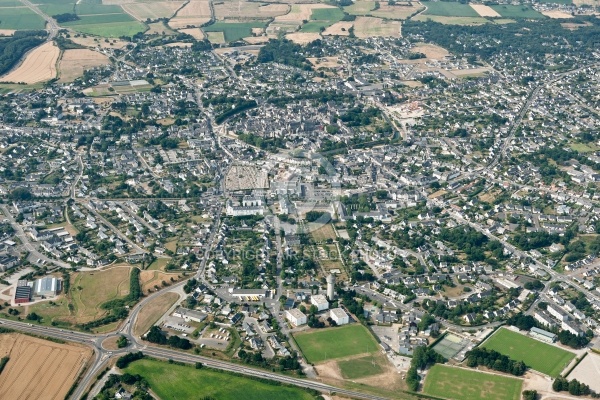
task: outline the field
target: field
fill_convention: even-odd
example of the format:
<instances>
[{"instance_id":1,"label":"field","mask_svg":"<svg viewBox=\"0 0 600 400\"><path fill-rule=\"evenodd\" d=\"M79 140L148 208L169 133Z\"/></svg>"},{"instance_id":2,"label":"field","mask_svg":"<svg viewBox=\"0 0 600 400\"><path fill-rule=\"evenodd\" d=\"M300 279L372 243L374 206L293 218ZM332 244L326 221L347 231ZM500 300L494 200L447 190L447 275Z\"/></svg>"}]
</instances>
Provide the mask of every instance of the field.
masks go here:
<instances>
[{"instance_id":1,"label":"field","mask_svg":"<svg viewBox=\"0 0 600 400\"><path fill-rule=\"evenodd\" d=\"M236 41L248 36L252 36L252 28L265 28L266 24L262 22L229 23L221 22L216 23L208 26L201 29L206 33L211 32L222 32L225 42L231 42Z\"/></svg>"},{"instance_id":2,"label":"field","mask_svg":"<svg viewBox=\"0 0 600 400\"><path fill-rule=\"evenodd\" d=\"M214 7L215 13L215 18L218 20L225 20L245 18L256 19L267 19L287 14L290 10L290 6L285 4L273 4L261 5L261 3L244 1L225 1L215 3Z\"/></svg>"},{"instance_id":3,"label":"field","mask_svg":"<svg viewBox=\"0 0 600 400\"><path fill-rule=\"evenodd\" d=\"M301 29L302 32L314 33L319 32L324 28L326 28L338 22L342 19L344 15L342 11L338 8L317 8L312 10L311 19L308 23L304 24Z\"/></svg>"},{"instance_id":4,"label":"field","mask_svg":"<svg viewBox=\"0 0 600 400\"><path fill-rule=\"evenodd\" d=\"M145 378L153 392L163 400L211 397L221 400L236 400L240 399L249 400L277 399L294 400L309 400L313 398L310 394L298 388L272 385L241 377L227 374L207 369L195 369L190 366L173 365L162 361L144 359L131 364L124 371L133 374L138 374Z\"/></svg>"},{"instance_id":5,"label":"field","mask_svg":"<svg viewBox=\"0 0 600 400\"><path fill-rule=\"evenodd\" d=\"M598 380L598 376L600 369L600 355L590 352L577 366L567 377L569 380L576 379L580 382L588 385L593 390L600 393L600 381Z\"/></svg>"},{"instance_id":6,"label":"field","mask_svg":"<svg viewBox=\"0 0 600 400\"><path fill-rule=\"evenodd\" d=\"M490 7L500 14L503 17L507 18L528 19L541 19L545 18L544 16L529 6L523 5L515 6L517 5L494 5Z\"/></svg>"},{"instance_id":7,"label":"field","mask_svg":"<svg viewBox=\"0 0 600 400\"><path fill-rule=\"evenodd\" d=\"M355 15L366 15L375 8L375 1L355 1L352 5L344 7L344 9L348 14Z\"/></svg>"},{"instance_id":8,"label":"field","mask_svg":"<svg viewBox=\"0 0 600 400\"><path fill-rule=\"evenodd\" d=\"M552 10L548 11L541 11L542 14L547 17L555 19L570 19L574 18L574 16L566 12L555 10Z\"/></svg>"},{"instance_id":9,"label":"field","mask_svg":"<svg viewBox=\"0 0 600 400\"><path fill-rule=\"evenodd\" d=\"M329 5L321 4L293 4L291 7L290 12L284 15L275 18L275 22L288 21L292 21L296 23L301 24L303 20L310 20L314 9L331 8L335 8Z\"/></svg>"},{"instance_id":10,"label":"field","mask_svg":"<svg viewBox=\"0 0 600 400\"><path fill-rule=\"evenodd\" d=\"M70 344L60 344L19 334L1 334L0 339L0 357L9 356L9 360L0 376L0 399L63 399L92 355L92 350L82 346Z\"/></svg>"},{"instance_id":11,"label":"field","mask_svg":"<svg viewBox=\"0 0 600 400\"><path fill-rule=\"evenodd\" d=\"M335 237L335 232L331 224L326 224L318 227L320 224L313 224L309 223L309 227L310 233L312 237L315 242L320 242L329 239L335 240L336 236ZM313 225L319 229L311 229ZM337 63L334 64L337 65Z\"/></svg>"},{"instance_id":12,"label":"field","mask_svg":"<svg viewBox=\"0 0 600 400\"><path fill-rule=\"evenodd\" d=\"M500 17L501 15L493 9L491 7L481 4L470 4L471 7L482 17Z\"/></svg>"},{"instance_id":13,"label":"field","mask_svg":"<svg viewBox=\"0 0 600 400\"><path fill-rule=\"evenodd\" d=\"M293 41L295 43L302 45L309 43L321 38L321 35L318 33L314 33L299 32L295 33L291 33L286 35L286 39Z\"/></svg>"},{"instance_id":14,"label":"field","mask_svg":"<svg viewBox=\"0 0 600 400\"><path fill-rule=\"evenodd\" d=\"M162 282L164 281L171 285L171 279L172 277L175 281L179 280L179 275L175 273L168 273L160 271L154 270L145 270L140 273L140 280L142 288L142 292L145 294L156 291L154 286L162 287Z\"/></svg>"},{"instance_id":15,"label":"field","mask_svg":"<svg viewBox=\"0 0 600 400\"><path fill-rule=\"evenodd\" d=\"M176 29L191 27L197 27L210 21L211 13L209 1L205 0L192 0L176 13L178 14L169 21L169 26Z\"/></svg>"},{"instance_id":16,"label":"field","mask_svg":"<svg viewBox=\"0 0 600 400\"><path fill-rule=\"evenodd\" d=\"M425 8L418 3L397 3L394 5L390 5L386 3L380 3L380 8L376 10L371 11L366 15L387 19L400 20L404 20L412 15Z\"/></svg>"},{"instance_id":17,"label":"field","mask_svg":"<svg viewBox=\"0 0 600 400\"><path fill-rule=\"evenodd\" d=\"M69 50L65 50L59 64L60 82L71 82L82 76L85 70L100 66L110 64L108 57L100 53L87 49L73 49Z\"/></svg>"},{"instance_id":18,"label":"field","mask_svg":"<svg viewBox=\"0 0 600 400\"><path fill-rule=\"evenodd\" d=\"M561 372L575 356L575 354L554 346L539 341L512 331L507 329L501 328L482 344L484 348L494 350L515 360L521 360L529 367L535 370L554 377L558 376Z\"/></svg>"},{"instance_id":19,"label":"field","mask_svg":"<svg viewBox=\"0 0 600 400\"><path fill-rule=\"evenodd\" d=\"M129 22L120 22L72 26L72 29L79 32L103 37L114 38L125 36L132 36L140 32L145 31L146 27L143 23L135 21Z\"/></svg>"},{"instance_id":20,"label":"field","mask_svg":"<svg viewBox=\"0 0 600 400\"><path fill-rule=\"evenodd\" d=\"M452 17L479 17L479 15L470 5L452 2L433 2L423 1L422 4L428 8L422 15L432 15Z\"/></svg>"},{"instance_id":21,"label":"field","mask_svg":"<svg viewBox=\"0 0 600 400\"><path fill-rule=\"evenodd\" d=\"M205 36L201 30L202 29L196 28L190 28L186 29L180 29L180 32L191 35L193 37L197 40L202 40L206 37Z\"/></svg>"},{"instance_id":22,"label":"field","mask_svg":"<svg viewBox=\"0 0 600 400\"><path fill-rule=\"evenodd\" d=\"M22 30L29 29L44 29L45 25L44 19L26 7L2 7L0 10L0 29Z\"/></svg>"},{"instance_id":23,"label":"field","mask_svg":"<svg viewBox=\"0 0 600 400\"><path fill-rule=\"evenodd\" d=\"M519 400L521 391L522 380L503 376L483 373L465 369L457 368L436 364L431 368L427 374L423 390L425 394L438 397L460 400Z\"/></svg>"},{"instance_id":24,"label":"field","mask_svg":"<svg viewBox=\"0 0 600 400\"><path fill-rule=\"evenodd\" d=\"M394 21L384 20L380 18L364 17L357 17L354 24L354 32L357 37L363 38L379 36L386 37L401 37L401 23L398 21Z\"/></svg>"},{"instance_id":25,"label":"field","mask_svg":"<svg viewBox=\"0 0 600 400\"><path fill-rule=\"evenodd\" d=\"M0 79L0 82L24 82L28 84L33 84L46 81L55 78L57 73L56 66L60 51L58 47L51 42L47 42L34 49L26 55L25 60L16 68Z\"/></svg>"},{"instance_id":26,"label":"field","mask_svg":"<svg viewBox=\"0 0 600 400\"><path fill-rule=\"evenodd\" d=\"M381 360L377 360L378 357L368 356L344 361L339 361L337 364L340 369L342 377L345 379L356 379L380 374L384 372L384 368L380 364Z\"/></svg>"},{"instance_id":27,"label":"field","mask_svg":"<svg viewBox=\"0 0 600 400\"><path fill-rule=\"evenodd\" d=\"M179 299L179 295L175 293L165 293L153 299L142 307L137 317L134 328L134 334L139 336L147 332L159 319L163 314L167 312L172 305Z\"/></svg>"},{"instance_id":28,"label":"field","mask_svg":"<svg viewBox=\"0 0 600 400\"><path fill-rule=\"evenodd\" d=\"M413 18L414 20L419 21L425 21L429 20L443 24L458 25L480 25L485 24L491 22L485 18L479 17L451 17L432 15L425 15L421 14Z\"/></svg>"},{"instance_id":29,"label":"field","mask_svg":"<svg viewBox=\"0 0 600 400\"><path fill-rule=\"evenodd\" d=\"M309 363L315 363L327 360L349 356L357 354L370 353L378 351L379 346L367 329L361 325L357 324L352 324L341 327L300 333L293 335L297 343Z\"/></svg>"},{"instance_id":30,"label":"field","mask_svg":"<svg viewBox=\"0 0 600 400\"><path fill-rule=\"evenodd\" d=\"M125 4L122 6L124 10L135 18L141 21L145 21L149 18L154 20L160 18L171 18L175 13L184 3L183 1L165 1L163 2L137 3Z\"/></svg>"}]
</instances>

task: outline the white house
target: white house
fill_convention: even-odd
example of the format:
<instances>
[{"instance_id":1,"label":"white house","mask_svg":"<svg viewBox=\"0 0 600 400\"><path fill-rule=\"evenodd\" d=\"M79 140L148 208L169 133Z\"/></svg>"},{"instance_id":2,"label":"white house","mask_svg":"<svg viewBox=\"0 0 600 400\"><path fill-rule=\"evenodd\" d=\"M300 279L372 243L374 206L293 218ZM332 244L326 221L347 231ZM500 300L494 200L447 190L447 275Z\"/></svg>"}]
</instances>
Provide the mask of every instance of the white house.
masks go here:
<instances>
[{"instance_id":1,"label":"white house","mask_svg":"<svg viewBox=\"0 0 600 400\"><path fill-rule=\"evenodd\" d=\"M330 310L330 317L331 317L333 321L335 321L337 325L344 325L349 323L349 317L342 308L335 308Z\"/></svg>"},{"instance_id":2,"label":"white house","mask_svg":"<svg viewBox=\"0 0 600 400\"><path fill-rule=\"evenodd\" d=\"M320 311L327 310L329 307L329 303L324 295L315 295L311 296L311 304L316 306L318 311Z\"/></svg>"}]
</instances>

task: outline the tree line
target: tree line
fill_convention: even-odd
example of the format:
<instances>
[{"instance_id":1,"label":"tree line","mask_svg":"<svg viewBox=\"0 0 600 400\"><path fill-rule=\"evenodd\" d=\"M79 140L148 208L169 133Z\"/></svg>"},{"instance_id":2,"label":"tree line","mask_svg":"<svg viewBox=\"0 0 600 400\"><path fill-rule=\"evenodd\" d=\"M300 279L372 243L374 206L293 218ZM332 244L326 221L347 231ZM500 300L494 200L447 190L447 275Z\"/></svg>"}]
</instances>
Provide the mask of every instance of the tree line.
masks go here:
<instances>
[{"instance_id":1,"label":"tree line","mask_svg":"<svg viewBox=\"0 0 600 400\"><path fill-rule=\"evenodd\" d=\"M525 373L527 366L521 361L517 361L512 359L507 356L501 354L496 351L483 348L475 348L467 353L467 366L472 367L472 368L481 365L498 371L512 374L519 377Z\"/></svg>"},{"instance_id":2,"label":"tree line","mask_svg":"<svg viewBox=\"0 0 600 400\"><path fill-rule=\"evenodd\" d=\"M14 67L24 54L31 49L40 45L45 41L47 34L45 30L38 30L34 31L16 31L12 36L5 39L0 39L0 75L4 74Z\"/></svg>"}]
</instances>

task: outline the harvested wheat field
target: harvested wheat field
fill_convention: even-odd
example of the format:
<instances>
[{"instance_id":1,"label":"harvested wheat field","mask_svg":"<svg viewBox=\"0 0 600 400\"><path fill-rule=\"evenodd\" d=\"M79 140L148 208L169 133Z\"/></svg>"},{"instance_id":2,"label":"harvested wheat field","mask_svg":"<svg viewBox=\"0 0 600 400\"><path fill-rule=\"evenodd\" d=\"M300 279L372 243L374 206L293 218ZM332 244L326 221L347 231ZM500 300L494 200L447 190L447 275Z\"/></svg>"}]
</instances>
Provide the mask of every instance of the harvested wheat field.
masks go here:
<instances>
[{"instance_id":1,"label":"harvested wheat field","mask_svg":"<svg viewBox=\"0 0 600 400\"><path fill-rule=\"evenodd\" d=\"M214 3L215 17L218 20L222 20L246 18L261 19L267 19L283 15L288 13L290 9L290 6L285 4L275 4L261 5L260 3L241 1L225 1L225 2Z\"/></svg>"},{"instance_id":2,"label":"harvested wheat field","mask_svg":"<svg viewBox=\"0 0 600 400\"><path fill-rule=\"evenodd\" d=\"M83 75L84 70L110 64L108 57L95 51L87 49L72 49L70 50L65 50L59 64L60 78L59 82L71 82Z\"/></svg>"},{"instance_id":3,"label":"harvested wheat field","mask_svg":"<svg viewBox=\"0 0 600 400\"><path fill-rule=\"evenodd\" d=\"M211 11L209 1L205 0L192 0L177 12L177 14L169 21L169 25L174 29L178 29L190 27L198 27L201 25L210 21L211 15Z\"/></svg>"},{"instance_id":4,"label":"harvested wheat field","mask_svg":"<svg viewBox=\"0 0 600 400\"><path fill-rule=\"evenodd\" d=\"M135 18L141 21L145 21L149 18L154 20L160 18L169 18L173 16L177 10L183 6L184 2L182 1L169 1L169 2L139 3L124 4L122 7L126 12L130 14Z\"/></svg>"},{"instance_id":5,"label":"harvested wheat field","mask_svg":"<svg viewBox=\"0 0 600 400\"><path fill-rule=\"evenodd\" d=\"M51 400L64 398L92 355L91 349L76 344L60 344L20 334L0 334L0 357L8 356L9 360L0 376L0 399L42 399Z\"/></svg>"},{"instance_id":6,"label":"harvested wheat field","mask_svg":"<svg viewBox=\"0 0 600 400\"><path fill-rule=\"evenodd\" d=\"M405 20L411 16L424 9L424 6L417 2L408 2L406 3L397 3L394 5L390 5L385 3L381 3L379 9L368 12L367 14L374 17L378 17L388 19Z\"/></svg>"},{"instance_id":7,"label":"harvested wheat field","mask_svg":"<svg viewBox=\"0 0 600 400\"><path fill-rule=\"evenodd\" d=\"M323 32L323 36L349 36L349 29L353 26L353 22L349 21L340 21L330 26Z\"/></svg>"},{"instance_id":8,"label":"harvested wheat field","mask_svg":"<svg viewBox=\"0 0 600 400\"><path fill-rule=\"evenodd\" d=\"M481 17L501 17L501 15L493 9L491 7L481 4L470 4L471 8L477 12Z\"/></svg>"},{"instance_id":9,"label":"harvested wheat field","mask_svg":"<svg viewBox=\"0 0 600 400\"><path fill-rule=\"evenodd\" d=\"M57 72L56 65L61 50L51 42L46 42L33 50L28 54L23 62L15 69L0 79L0 82L24 82L28 84L32 84L47 81L56 77Z\"/></svg>"},{"instance_id":10,"label":"harvested wheat field","mask_svg":"<svg viewBox=\"0 0 600 400\"><path fill-rule=\"evenodd\" d=\"M199 28L190 28L186 29L180 29L179 31L183 33L187 34L193 37L194 39L199 40L204 40L205 38L204 32Z\"/></svg>"},{"instance_id":11,"label":"harvested wheat field","mask_svg":"<svg viewBox=\"0 0 600 400\"><path fill-rule=\"evenodd\" d=\"M163 283L170 285L177 281L182 277L176 273L168 273L160 271L152 270L145 270L140 272L140 281L142 288L142 293L147 294L153 292L167 285Z\"/></svg>"},{"instance_id":12,"label":"harvested wheat field","mask_svg":"<svg viewBox=\"0 0 600 400\"><path fill-rule=\"evenodd\" d=\"M541 11L542 14L550 18L557 19L569 19L574 18L574 16L566 12L555 10L551 10L553 11Z\"/></svg>"},{"instance_id":13,"label":"harvested wheat field","mask_svg":"<svg viewBox=\"0 0 600 400\"><path fill-rule=\"evenodd\" d=\"M321 39L321 35L318 33L303 33L297 32L299 33L292 33L285 35L286 39L293 41L295 43L302 45L310 43L318 39Z\"/></svg>"},{"instance_id":14,"label":"harvested wheat field","mask_svg":"<svg viewBox=\"0 0 600 400\"><path fill-rule=\"evenodd\" d=\"M0 36L12 36L14 34L15 30L5 29L0 29Z\"/></svg>"},{"instance_id":15,"label":"harvested wheat field","mask_svg":"<svg viewBox=\"0 0 600 400\"><path fill-rule=\"evenodd\" d=\"M284 15L279 16L275 18L275 22L286 21L299 21L310 20L314 9L325 8L336 8L330 5L320 4L293 4L291 7L290 12Z\"/></svg>"},{"instance_id":16,"label":"harvested wheat field","mask_svg":"<svg viewBox=\"0 0 600 400\"><path fill-rule=\"evenodd\" d=\"M419 52L425 54L427 59L443 59L451 54L445 49L439 46L434 45L430 44L425 44L421 43L412 48L411 52Z\"/></svg>"},{"instance_id":17,"label":"harvested wheat field","mask_svg":"<svg viewBox=\"0 0 600 400\"><path fill-rule=\"evenodd\" d=\"M380 18L366 17L357 17L354 23L354 31L356 36L360 38L364 38L380 36L385 37L401 37L401 23L397 21L384 20Z\"/></svg>"}]
</instances>

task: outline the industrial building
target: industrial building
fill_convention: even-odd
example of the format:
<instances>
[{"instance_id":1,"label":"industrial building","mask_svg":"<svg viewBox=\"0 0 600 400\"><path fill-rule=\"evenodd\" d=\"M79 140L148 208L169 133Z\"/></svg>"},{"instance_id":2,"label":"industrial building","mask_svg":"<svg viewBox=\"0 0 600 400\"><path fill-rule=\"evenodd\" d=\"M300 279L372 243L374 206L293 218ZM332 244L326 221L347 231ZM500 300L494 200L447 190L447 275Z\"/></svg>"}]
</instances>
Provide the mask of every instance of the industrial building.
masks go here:
<instances>
[{"instance_id":1,"label":"industrial building","mask_svg":"<svg viewBox=\"0 0 600 400\"><path fill-rule=\"evenodd\" d=\"M38 296L55 296L61 289L61 281L57 278L53 276L47 276L36 280L33 285L34 290L34 294Z\"/></svg>"},{"instance_id":2,"label":"industrial building","mask_svg":"<svg viewBox=\"0 0 600 400\"><path fill-rule=\"evenodd\" d=\"M307 323L307 316L302 312L298 309L292 309L290 310L286 310L285 312L285 316L288 321L293 325L295 326L299 326L303 325Z\"/></svg>"},{"instance_id":3,"label":"industrial building","mask_svg":"<svg viewBox=\"0 0 600 400\"><path fill-rule=\"evenodd\" d=\"M179 307L171 314L175 317L181 318L188 322L191 321L200 323L207 318L207 315L201 312L181 307Z\"/></svg>"},{"instance_id":4,"label":"industrial building","mask_svg":"<svg viewBox=\"0 0 600 400\"><path fill-rule=\"evenodd\" d=\"M330 317L331 317L333 321L335 321L337 325L344 325L349 323L349 317L347 313L341 308L335 308L330 310Z\"/></svg>"},{"instance_id":5,"label":"industrial building","mask_svg":"<svg viewBox=\"0 0 600 400\"><path fill-rule=\"evenodd\" d=\"M15 304L18 304L27 303L31 301L32 293L32 289L30 286L24 285L18 285L22 282L20 280L16 289L14 300Z\"/></svg>"},{"instance_id":6,"label":"industrial building","mask_svg":"<svg viewBox=\"0 0 600 400\"><path fill-rule=\"evenodd\" d=\"M264 289L237 289L229 288L229 292L232 296L237 297L244 301L258 301L268 296L270 292Z\"/></svg>"},{"instance_id":7,"label":"industrial building","mask_svg":"<svg viewBox=\"0 0 600 400\"><path fill-rule=\"evenodd\" d=\"M329 303L324 295L312 295L310 301L312 305L316 306L318 311L323 311L328 309L329 307Z\"/></svg>"}]
</instances>

